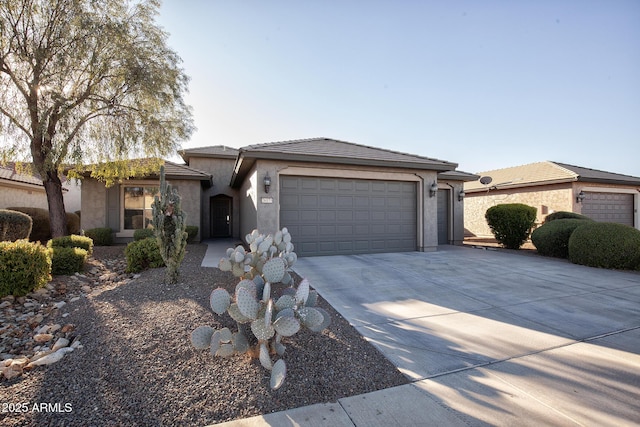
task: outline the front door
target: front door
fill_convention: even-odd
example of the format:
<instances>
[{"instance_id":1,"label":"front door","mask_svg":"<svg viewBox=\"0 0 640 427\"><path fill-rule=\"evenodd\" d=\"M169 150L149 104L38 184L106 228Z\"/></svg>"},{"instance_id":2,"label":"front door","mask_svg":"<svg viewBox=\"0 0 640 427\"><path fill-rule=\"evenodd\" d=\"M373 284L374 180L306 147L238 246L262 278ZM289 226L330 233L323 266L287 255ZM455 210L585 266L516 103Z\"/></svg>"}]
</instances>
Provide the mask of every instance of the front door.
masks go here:
<instances>
[{"instance_id":1,"label":"front door","mask_svg":"<svg viewBox=\"0 0 640 427\"><path fill-rule=\"evenodd\" d=\"M231 203L232 199L229 196L214 196L210 200L211 237L231 237Z\"/></svg>"}]
</instances>

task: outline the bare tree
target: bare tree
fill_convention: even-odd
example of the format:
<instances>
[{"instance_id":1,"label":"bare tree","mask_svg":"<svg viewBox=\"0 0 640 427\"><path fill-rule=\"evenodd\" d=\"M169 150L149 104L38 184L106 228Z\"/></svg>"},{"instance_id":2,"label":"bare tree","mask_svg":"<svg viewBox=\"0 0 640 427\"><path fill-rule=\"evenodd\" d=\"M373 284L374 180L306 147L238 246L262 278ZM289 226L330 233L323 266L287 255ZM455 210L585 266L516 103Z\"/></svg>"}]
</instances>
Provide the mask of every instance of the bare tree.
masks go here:
<instances>
[{"instance_id":1,"label":"bare tree","mask_svg":"<svg viewBox=\"0 0 640 427\"><path fill-rule=\"evenodd\" d=\"M162 157L178 149L180 141L188 139L193 130L191 111L182 98L187 89L188 78L180 67L181 59L166 45L167 34L154 22L160 6L159 0L1 0L0 5L0 154L5 159L20 157L31 158L36 172L42 177L48 200L53 237L66 234L66 222L60 174L65 164L80 165L103 163L115 165L93 169L94 176L112 182L114 176L126 177L129 171L122 171L123 160L134 157Z\"/></svg>"}]
</instances>

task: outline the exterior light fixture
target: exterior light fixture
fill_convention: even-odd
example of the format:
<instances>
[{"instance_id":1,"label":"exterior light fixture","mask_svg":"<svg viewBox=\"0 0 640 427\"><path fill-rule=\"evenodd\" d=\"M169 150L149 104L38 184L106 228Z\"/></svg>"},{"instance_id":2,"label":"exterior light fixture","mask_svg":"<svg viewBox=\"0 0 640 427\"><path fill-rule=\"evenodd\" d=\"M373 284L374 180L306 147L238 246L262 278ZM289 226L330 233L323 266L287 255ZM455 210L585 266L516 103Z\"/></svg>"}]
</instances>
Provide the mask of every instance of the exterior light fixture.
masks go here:
<instances>
[{"instance_id":1,"label":"exterior light fixture","mask_svg":"<svg viewBox=\"0 0 640 427\"><path fill-rule=\"evenodd\" d=\"M586 196L584 192L582 191L580 191L576 197L576 202L578 203L582 203Z\"/></svg>"},{"instance_id":2,"label":"exterior light fixture","mask_svg":"<svg viewBox=\"0 0 640 427\"><path fill-rule=\"evenodd\" d=\"M271 185L271 179L267 173L264 177L263 180L264 188L266 193L269 193L269 189Z\"/></svg>"},{"instance_id":3,"label":"exterior light fixture","mask_svg":"<svg viewBox=\"0 0 640 427\"><path fill-rule=\"evenodd\" d=\"M430 197L434 197L436 195L438 190L438 186L436 182L434 180L434 182L430 187Z\"/></svg>"},{"instance_id":4,"label":"exterior light fixture","mask_svg":"<svg viewBox=\"0 0 640 427\"><path fill-rule=\"evenodd\" d=\"M463 200L466 194L465 194L464 190L461 190L458 194L458 200L461 201Z\"/></svg>"}]
</instances>

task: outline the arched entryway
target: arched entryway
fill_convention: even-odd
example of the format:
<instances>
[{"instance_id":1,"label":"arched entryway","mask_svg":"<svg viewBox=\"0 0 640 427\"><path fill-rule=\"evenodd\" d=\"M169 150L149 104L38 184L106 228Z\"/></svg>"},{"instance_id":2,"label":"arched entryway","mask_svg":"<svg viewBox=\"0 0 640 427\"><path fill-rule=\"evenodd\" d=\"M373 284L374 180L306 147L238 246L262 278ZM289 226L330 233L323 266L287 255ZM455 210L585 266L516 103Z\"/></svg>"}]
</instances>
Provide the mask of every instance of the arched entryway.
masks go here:
<instances>
[{"instance_id":1,"label":"arched entryway","mask_svg":"<svg viewBox=\"0 0 640 427\"><path fill-rule=\"evenodd\" d=\"M232 233L232 197L224 195L217 195L210 198L210 237L231 237Z\"/></svg>"}]
</instances>

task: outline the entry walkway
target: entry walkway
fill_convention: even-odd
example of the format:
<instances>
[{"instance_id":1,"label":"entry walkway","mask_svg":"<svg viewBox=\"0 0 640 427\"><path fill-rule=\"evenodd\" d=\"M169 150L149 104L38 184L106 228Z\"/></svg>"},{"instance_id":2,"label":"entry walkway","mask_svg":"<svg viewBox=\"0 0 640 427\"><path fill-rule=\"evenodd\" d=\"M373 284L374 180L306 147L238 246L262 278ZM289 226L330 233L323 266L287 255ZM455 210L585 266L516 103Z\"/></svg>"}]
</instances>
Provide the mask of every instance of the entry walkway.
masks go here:
<instances>
[{"instance_id":1,"label":"entry walkway","mask_svg":"<svg viewBox=\"0 0 640 427\"><path fill-rule=\"evenodd\" d=\"M411 380L412 384L341 399L334 403L310 406L222 424L229 426L375 426L562 425L613 426L640 425L640 274L591 268L572 264L562 260L461 247L448 246L431 253L408 253L300 258L293 269L307 279L318 292Z\"/></svg>"}]
</instances>

